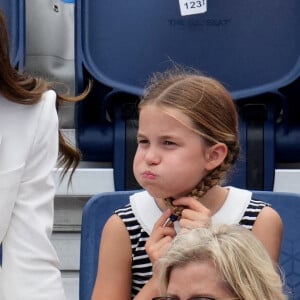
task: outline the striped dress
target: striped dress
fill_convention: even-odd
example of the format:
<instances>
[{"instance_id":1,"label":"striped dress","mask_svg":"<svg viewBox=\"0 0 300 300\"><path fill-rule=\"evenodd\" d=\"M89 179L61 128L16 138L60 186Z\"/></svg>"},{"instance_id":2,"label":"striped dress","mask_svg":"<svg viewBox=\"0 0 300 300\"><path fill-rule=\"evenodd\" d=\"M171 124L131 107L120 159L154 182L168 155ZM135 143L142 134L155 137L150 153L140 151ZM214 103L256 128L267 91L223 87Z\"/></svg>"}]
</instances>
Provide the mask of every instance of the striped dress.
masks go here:
<instances>
[{"instance_id":1,"label":"striped dress","mask_svg":"<svg viewBox=\"0 0 300 300\"><path fill-rule=\"evenodd\" d=\"M125 225L128 231L131 240L132 250L132 286L131 293L133 298L137 295L141 288L149 281L152 276L152 265L148 256L145 250L145 244L149 236L147 232L141 226L134 214L130 203L114 212L121 218ZM258 200L251 199L247 207L241 220L240 219L240 224L250 230L251 230L257 217L259 213L265 206L270 206L266 203Z\"/></svg>"}]
</instances>

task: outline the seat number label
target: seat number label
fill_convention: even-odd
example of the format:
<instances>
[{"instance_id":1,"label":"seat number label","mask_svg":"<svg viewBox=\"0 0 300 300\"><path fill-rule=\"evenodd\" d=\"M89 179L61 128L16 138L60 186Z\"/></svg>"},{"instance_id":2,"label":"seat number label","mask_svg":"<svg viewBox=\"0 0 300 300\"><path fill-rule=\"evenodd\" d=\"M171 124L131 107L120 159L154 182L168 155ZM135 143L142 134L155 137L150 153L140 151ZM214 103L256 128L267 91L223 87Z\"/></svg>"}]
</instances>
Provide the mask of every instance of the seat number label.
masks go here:
<instances>
[{"instance_id":1,"label":"seat number label","mask_svg":"<svg viewBox=\"0 0 300 300\"><path fill-rule=\"evenodd\" d=\"M205 13L207 10L207 0L198 0L194 1L190 0L179 0L180 10L182 16L188 15Z\"/></svg>"}]
</instances>

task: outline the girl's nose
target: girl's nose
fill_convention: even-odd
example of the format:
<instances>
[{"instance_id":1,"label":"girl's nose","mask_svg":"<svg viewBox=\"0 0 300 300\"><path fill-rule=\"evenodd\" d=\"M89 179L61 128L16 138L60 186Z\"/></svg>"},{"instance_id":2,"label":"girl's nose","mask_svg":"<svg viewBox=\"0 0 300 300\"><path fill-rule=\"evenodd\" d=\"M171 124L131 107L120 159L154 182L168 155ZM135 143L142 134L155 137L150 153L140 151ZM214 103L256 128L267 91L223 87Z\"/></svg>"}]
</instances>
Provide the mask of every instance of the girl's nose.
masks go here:
<instances>
[{"instance_id":1,"label":"girl's nose","mask_svg":"<svg viewBox=\"0 0 300 300\"><path fill-rule=\"evenodd\" d=\"M154 165L159 164L160 160L160 155L158 150L153 147L149 147L146 152L145 155L145 160L148 165Z\"/></svg>"}]
</instances>

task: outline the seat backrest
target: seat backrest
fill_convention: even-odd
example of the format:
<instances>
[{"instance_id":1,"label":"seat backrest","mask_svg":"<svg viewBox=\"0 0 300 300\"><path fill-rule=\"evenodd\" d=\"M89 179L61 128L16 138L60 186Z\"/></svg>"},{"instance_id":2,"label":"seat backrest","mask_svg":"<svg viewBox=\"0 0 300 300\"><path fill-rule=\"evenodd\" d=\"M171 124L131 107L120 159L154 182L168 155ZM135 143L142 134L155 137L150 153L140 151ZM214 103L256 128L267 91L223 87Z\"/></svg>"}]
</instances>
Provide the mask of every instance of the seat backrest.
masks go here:
<instances>
[{"instance_id":1,"label":"seat backrest","mask_svg":"<svg viewBox=\"0 0 300 300\"><path fill-rule=\"evenodd\" d=\"M280 257L280 265L283 272L285 281L289 294L289 300L295 300L300 299L300 232L299 228L300 202L300 195L298 194L261 191L253 191L253 198L265 201L271 204L274 209L279 213L283 221L284 228L282 245Z\"/></svg>"},{"instance_id":2,"label":"seat backrest","mask_svg":"<svg viewBox=\"0 0 300 300\"><path fill-rule=\"evenodd\" d=\"M111 192L99 194L94 196L90 199L88 201L84 207L82 216L81 239L80 264L80 287L79 285L80 300L90 300L92 295L93 288L96 277L98 265L98 261L99 245L103 226L107 220L112 214L114 210L124 205L129 202L129 195L135 191L120 191L118 192Z\"/></svg>"},{"instance_id":3,"label":"seat backrest","mask_svg":"<svg viewBox=\"0 0 300 300\"><path fill-rule=\"evenodd\" d=\"M294 80L299 74L300 60L299 62L300 42L297 29L300 25L298 14L300 4L298 0L283 1L277 0L253 0L250 5L248 0L232 0L228 1L216 0L207 4L207 9L205 13L186 16L181 16L179 4L171 0L155 0L151 1L141 0L138 5L135 1L127 1L117 0L113 2L106 0L99 1L91 0L76 0L77 48L78 71L84 67L90 74L96 80L107 86L130 93L140 95L146 81L151 73L164 70L169 67L175 62L201 70L225 83L236 98L248 97L257 94L276 89Z\"/></svg>"},{"instance_id":4,"label":"seat backrest","mask_svg":"<svg viewBox=\"0 0 300 300\"><path fill-rule=\"evenodd\" d=\"M26 33L25 26L25 0L0 0L0 8L5 12L6 20L8 27L10 41L11 55L11 61L13 66L20 70L23 70L25 61L25 31Z\"/></svg>"}]
</instances>

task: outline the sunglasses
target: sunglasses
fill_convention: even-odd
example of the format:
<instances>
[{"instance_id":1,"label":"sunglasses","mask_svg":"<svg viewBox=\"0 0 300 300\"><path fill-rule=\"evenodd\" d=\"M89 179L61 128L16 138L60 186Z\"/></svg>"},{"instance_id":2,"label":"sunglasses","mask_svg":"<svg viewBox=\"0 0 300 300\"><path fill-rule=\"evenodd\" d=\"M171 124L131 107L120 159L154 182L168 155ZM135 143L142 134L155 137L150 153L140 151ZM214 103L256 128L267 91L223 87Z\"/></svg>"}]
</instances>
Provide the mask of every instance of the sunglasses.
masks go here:
<instances>
[{"instance_id":1,"label":"sunglasses","mask_svg":"<svg viewBox=\"0 0 300 300\"><path fill-rule=\"evenodd\" d=\"M187 299L188 300L240 300L237 298L229 298L225 299L215 298L207 297L197 296L199 297L195 297ZM166 297L157 297L151 299L153 300L179 300L178 298L169 296L164 296Z\"/></svg>"}]
</instances>

